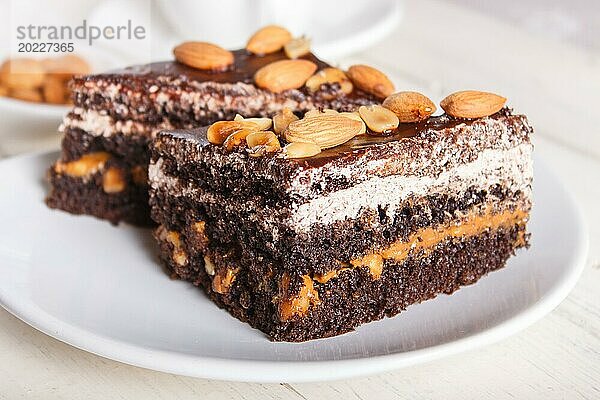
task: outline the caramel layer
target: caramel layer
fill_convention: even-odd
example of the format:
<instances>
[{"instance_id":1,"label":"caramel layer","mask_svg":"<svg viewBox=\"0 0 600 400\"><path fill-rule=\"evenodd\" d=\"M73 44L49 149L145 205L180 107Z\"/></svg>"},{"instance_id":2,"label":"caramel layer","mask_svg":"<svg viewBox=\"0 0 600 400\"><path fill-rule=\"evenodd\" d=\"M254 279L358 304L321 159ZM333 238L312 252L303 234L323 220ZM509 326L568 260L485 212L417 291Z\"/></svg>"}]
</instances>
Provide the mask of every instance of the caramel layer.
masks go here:
<instances>
[{"instance_id":1,"label":"caramel layer","mask_svg":"<svg viewBox=\"0 0 600 400\"><path fill-rule=\"evenodd\" d=\"M279 304L279 315L281 321L286 321L295 316L305 316L311 306L316 306L320 303L319 294L314 288L312 279L307 275L302 276L303 282L298 293L294 295L290 295L288 292L289 286L289 275L284 274L280 284L281 300Z\"/></svg>"},{"instance_id":2,"label":"caramel layer","mask_svg":"<svg viewBox=\"0 0 600 400\"><path fill-rule=\"evenodd\" d=\"M102 169L104 165L110 158L110 154L103 152L94 152L83 155L80 159L68 162L62 162L60 161L56 163L55 168L56 172L79 178L89 176Z\"/></svg>"},{"instance_id":3,"label":"caramel layer","mask_svg":"<svg viewBox=\"0 0 600 400\"><path fill-rule=\"evenodd\" d=\"M332 271L322 275L315 275L314 280L320 283L325 283L337 276L340 272L359 267L367 267L375 280L381 276L384 260L392 260L398 262L404 261L411 252L416 253L422 250L430 250L443 241L452 238L458 238L478 235L489 229L496 229L518 225L523 225L527 222L529 215L528 211L518 209L514 210L507 210L496 214L489 209L482 214L469 214L459 221L453 224L436 227L423 228L413 234L406 241L398 241L378 252L374 252L350 261L351 266ZM525 241L521 236L516 242L520 245Z\"/></svg>"}]
</instances>

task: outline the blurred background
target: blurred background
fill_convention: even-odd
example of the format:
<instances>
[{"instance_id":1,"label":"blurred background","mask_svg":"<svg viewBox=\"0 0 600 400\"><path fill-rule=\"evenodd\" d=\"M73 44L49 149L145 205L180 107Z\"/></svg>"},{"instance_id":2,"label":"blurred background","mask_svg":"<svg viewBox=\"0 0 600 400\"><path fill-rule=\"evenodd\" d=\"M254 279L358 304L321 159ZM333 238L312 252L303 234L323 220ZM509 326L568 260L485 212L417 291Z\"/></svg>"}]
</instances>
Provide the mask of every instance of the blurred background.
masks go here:
<instances>
[{"instance_id":1,"label":"blurred background","mask_svg":"<svg viewBox=\"0 0 600 400\"><path fill-rule=\"evenodd\" d=\"M126 24L130 21L145 28L146 38L140 41L99 39L89 46L86 40L75 41L76 52L87 65L83 70L98 72L128 65L172 58L171 49L177 43L189 39L211 41L227 48L243 47L248 37L259 27L268 23L283 24L296 35L305 34L312 38L314 51L318 56L343 67L356 62L368 63L384 70L401 90L420 90L436 101L455 90L470 88L493 91L508 97L510 105L530 116L540 136L590 155L600 156L600 134L596 122L600 97L600 2L596 0L508 0L504 1L452 0L347 0L343 2L332 0L230 0L208 1L178 0L0 0L1 13L0 40L0 60L18 56L15 35L16 26L29 24L79 26L84 19L88 25L105 26ZM32 101L0 96L0 157L27 151L57 148L60 138L55 129L69 106L62 101L50 101L43 91Z\"/></svg>"}]
</instances>

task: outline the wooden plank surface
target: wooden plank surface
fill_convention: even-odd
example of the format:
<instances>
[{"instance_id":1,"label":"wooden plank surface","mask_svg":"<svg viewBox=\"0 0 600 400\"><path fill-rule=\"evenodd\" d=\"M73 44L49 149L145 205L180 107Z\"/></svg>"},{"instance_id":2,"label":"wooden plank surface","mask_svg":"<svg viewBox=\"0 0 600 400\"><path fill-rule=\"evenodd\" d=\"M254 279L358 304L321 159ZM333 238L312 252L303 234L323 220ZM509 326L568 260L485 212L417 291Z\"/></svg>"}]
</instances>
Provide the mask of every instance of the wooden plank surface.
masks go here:
<instances>
[{"instance_id":1,"label":"wooden plank surface","mask_svg":"<svg viewBox=\"0 0 600 400\"><path fill-rule=\"evenodd\" d=\"M568 298L552 313L526 330L497 344L414 367L360 379L316 384L270 384L230 383L183 377L136 368L95 356L57 341L31 328L6 312L0 310L0 399L227 399L417 399L422 398L465 399L534 398L555 399L600 399L600 227L600 134L597 122L600 102L600 59L598 55L527 34L478 14L444 2L428 0L407 2L406 19L393 35L371 50L342 61L346 63L356 60L377 65L392 72L404 89L418 87L437 99L450 91L470 87L502 92L517 109L530 116L536 128L536 152L547 160L572 191L581 206L590 230L590 252L582 278Z\"/></svg>"}]
</instances>

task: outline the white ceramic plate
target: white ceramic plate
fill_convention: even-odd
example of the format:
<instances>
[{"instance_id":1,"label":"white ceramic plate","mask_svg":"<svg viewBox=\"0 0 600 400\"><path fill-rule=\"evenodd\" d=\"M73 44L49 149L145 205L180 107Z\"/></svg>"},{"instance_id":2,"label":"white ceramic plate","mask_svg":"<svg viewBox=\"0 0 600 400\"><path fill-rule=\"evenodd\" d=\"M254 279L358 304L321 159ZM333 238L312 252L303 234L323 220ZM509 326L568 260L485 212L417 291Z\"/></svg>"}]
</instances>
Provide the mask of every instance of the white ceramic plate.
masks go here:
<instances>
[{"instance_id":1,"label":"white ceramic plate","mask_svg":"<svg viewBox=\"0 0 600 400\"><path fill-rule=\"evenodd\" d=\"M58 148L61 137L56 133L63 116L68 112L70 106L28 102L6 97L0 97L0 137L0 153L13 154L20 152L29 151L35 146L40 149Z\"/></svg>"},{"instance_id":2,"label":"white ceramic plate","mask_svg":"<svg viewBox=\"0 0 600 400\"><path fill-rule=\"evenodd\" d=\"M116 227L89 217L79 217L47 209L43 202L45 193L44 172L57 154L24 156L0 162L0 214L3 228L0 232L0 301L7 310L34 327L66 343L109 358L138 366L185 375L228 380L273 382L330 380L375 373L407 366L497 341L529 325L557 306L573 286L583 267L587 249L587 237L577 207L561 184L542 162L536 161L535 205L531 221L532 247L511 259L507 267L450 296L443 296L410 308L396 317L365 325L346 335L298 344L270 342L262 333L235 319L211 303L200 290L185 282L169 280L156 261L154 244L148 232L127 226Z\"/></svg>"}]
</instances>

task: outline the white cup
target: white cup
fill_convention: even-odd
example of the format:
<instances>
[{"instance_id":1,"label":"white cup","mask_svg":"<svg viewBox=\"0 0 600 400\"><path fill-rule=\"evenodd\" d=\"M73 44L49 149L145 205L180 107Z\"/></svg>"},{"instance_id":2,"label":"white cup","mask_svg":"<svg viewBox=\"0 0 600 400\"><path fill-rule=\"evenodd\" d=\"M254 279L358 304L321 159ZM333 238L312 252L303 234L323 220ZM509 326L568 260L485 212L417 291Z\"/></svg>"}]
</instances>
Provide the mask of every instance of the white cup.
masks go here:
<instances>
[{"instance_id":1,"label":"white cup","mask_svg":"<svg viewBox=\"0 0 600 400\"><path fill-rule=\"evenodd\" d=\"M216 43L227 48L243 47L248 36L261 22L262 1L234 0L205 1L181 0L176 2L167 0L156 0L157 7L171 28L184 40L198 40Z\"/></svg>"},{"instance_id":2,"label":"white cup","mask_svg":"<svg viewBox=\"0 0 600 400\"><path fill-rule=\"evenodd\" d=\"M402 14L401 0L229 0L207 1L185 0L174 1L164 0L155 0L156 9L152 12L160 12L162 18L172 31L176 32L179 40L193 40L214 42L226 48L243 48L251 34L263 25L274 24L284 26L296 36L306 35L312 39L312 49L321 57L333 59L367 48L383 38L397 26Z\"/></svg>"}]
</instances>

